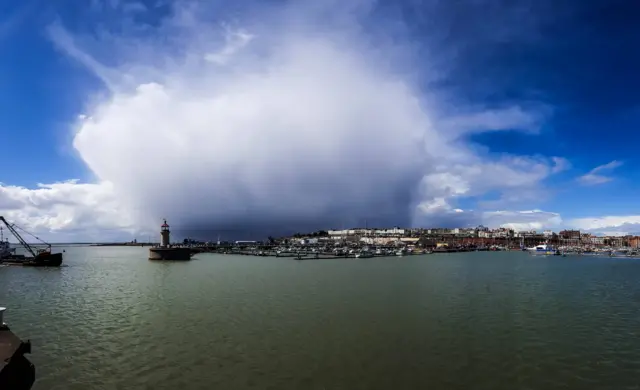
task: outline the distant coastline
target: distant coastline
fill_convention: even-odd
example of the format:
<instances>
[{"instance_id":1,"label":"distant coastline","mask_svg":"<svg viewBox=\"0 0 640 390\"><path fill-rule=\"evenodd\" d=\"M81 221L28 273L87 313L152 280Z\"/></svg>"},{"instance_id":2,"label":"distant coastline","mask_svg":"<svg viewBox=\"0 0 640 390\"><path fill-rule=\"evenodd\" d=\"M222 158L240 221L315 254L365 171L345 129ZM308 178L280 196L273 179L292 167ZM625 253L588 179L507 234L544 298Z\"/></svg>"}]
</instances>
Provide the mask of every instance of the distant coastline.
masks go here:
<instances>
[{"instance_id":1,"label":"distant coastline","mask_svg":"<svg viewBox=\"0 0 640 390\"><path fill-rule=\"evenodd\" d=\"M106 243L84 242L73 242L71 243L51 243L52 248L53 247L81 246L90 246L95 247L100 246L129 246L138 247L157 246L159 243L136 243L126 242ZM28 243L30 246L37 247L46 246L41 243Z\"/></svg>"},{"instance_id":2,"label":"distant coastline","mask_svg":"<svg viewBox=\"0 0 640 390\"><path fill-rule=\"evenodd\" d=\"M124 243L99 243L89 244L89 246L101 246L99 247L106 246L126 246L139 247L152 246L156 246L159 244L157 243L137 243L128 242Z\"/></svg>"}]
</instances>

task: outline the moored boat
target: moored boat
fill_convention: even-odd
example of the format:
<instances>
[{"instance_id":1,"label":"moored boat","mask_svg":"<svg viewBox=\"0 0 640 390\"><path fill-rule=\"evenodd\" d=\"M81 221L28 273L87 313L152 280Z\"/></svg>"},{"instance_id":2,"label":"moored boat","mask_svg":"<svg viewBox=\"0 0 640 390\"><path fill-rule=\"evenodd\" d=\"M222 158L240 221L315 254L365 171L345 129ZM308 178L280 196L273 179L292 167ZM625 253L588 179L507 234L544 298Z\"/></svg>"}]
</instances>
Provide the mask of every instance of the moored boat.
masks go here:
<instances>
[{"instance_id":1,"label":"moored boat","mask_svg":"<svg viewBox=\"0 0 640 390\"><path fill-rule=\"evenodd\" d=\"M541 244L534 247L528 248L525 250L532 254L541 255L554 255L556 251L549 245L545 244Z\"/></svg>"},{"instance_id":2,"label":"moored boat","mask_svg":"<svg viewBox=\"0 0 640 390\"><path fill-rule=\"evenodd\" d=\"M29 259L23 262L22 266L43 267L57 267L61 266L63 259L62 253L52 253L49 251L42 251L37 254L35 258Z\"/></svg>"},{"instance_id":3,"label":"moored boat","mask_svg":"<svg viewBox=\"0 0 640 390\"><path fill-rule=\"evenodd\" d=\"M374 254L368 250L363 250L355 254L355 258L370 258L374 257Z\"/></svg>"}]
</instances>

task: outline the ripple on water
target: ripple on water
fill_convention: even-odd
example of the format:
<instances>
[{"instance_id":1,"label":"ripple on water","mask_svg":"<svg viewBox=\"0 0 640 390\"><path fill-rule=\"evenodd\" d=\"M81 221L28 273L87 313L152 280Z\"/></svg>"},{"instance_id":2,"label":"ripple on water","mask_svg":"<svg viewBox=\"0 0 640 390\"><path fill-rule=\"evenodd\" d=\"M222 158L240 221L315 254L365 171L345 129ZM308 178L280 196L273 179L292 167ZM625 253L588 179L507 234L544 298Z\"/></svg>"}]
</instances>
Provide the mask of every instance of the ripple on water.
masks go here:
<instances>
[{"instance_id":1,"label":"ripple on water","mask_svg":"<svg viewBox=\"0 0 640 390\"><path fill-rule=\"evenodd\" d=\"M9 267L0 268L0 301L11 309L6 315L21 336L32 339L38 374L35 390L62 389L281 389L407 389L426 388L461 389L636 389L640 376L640 353L637 347L639 315L638 309L640 262L623 259L536 259L517 253L479 253L384 259L297 262L289 260L207 255L189 263L160 263L147 261L145 248L67 248L66 267L56 271Z\"/></svg>"}]
</instances>

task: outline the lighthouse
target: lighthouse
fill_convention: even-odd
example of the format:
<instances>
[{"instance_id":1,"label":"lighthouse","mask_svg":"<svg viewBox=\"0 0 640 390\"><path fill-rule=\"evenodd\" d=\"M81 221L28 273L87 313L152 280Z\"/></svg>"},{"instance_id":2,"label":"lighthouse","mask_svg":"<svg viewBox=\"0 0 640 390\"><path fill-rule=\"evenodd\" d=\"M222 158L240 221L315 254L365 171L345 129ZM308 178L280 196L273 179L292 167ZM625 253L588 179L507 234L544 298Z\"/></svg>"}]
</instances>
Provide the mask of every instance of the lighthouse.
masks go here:
<instances>
[{"instance_id":1,"label":"lighthouse","mask_svg":"<svg viewBox=\"0 0 640 390\"><path fill-rule=\"evenodd\" d=\"M180 247L178 246L172 247L170 241L170 227L165 218L160 228L160 245L155 247L149 248L149 260L190 260L192 255L190 247Z\"/></svg>"},{"instance_id":2,"label":"lighthouse","mask_svg":"<svg viewBox=\"0 0 640 390\"><path fill-rule=\"evenodd\" d=\"M163 223L161 226L161 235L160 246L164 248L169 247L170 245L170 231L169 226L167 223L166 219L164 219Z\"/></svg>"}]
</instances>

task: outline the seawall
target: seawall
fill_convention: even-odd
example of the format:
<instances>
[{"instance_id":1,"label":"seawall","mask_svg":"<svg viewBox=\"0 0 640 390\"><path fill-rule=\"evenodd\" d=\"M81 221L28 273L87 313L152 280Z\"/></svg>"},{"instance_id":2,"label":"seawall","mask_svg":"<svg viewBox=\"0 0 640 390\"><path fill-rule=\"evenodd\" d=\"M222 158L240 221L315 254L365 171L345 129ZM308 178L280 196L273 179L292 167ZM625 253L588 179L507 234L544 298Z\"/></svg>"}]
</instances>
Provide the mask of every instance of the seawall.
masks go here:
<instances>
[{"instance_id":1,"label":"seawall","mask_svg":"<svg viewBox=\"0 0 640 390\"><path fill-rule=\"evenodd\" d=\"M149 249L149 260L175 260L182 261L191 259L191 252L190 248L174 247L154 247Z\"/></svg>"}]
</instances>

